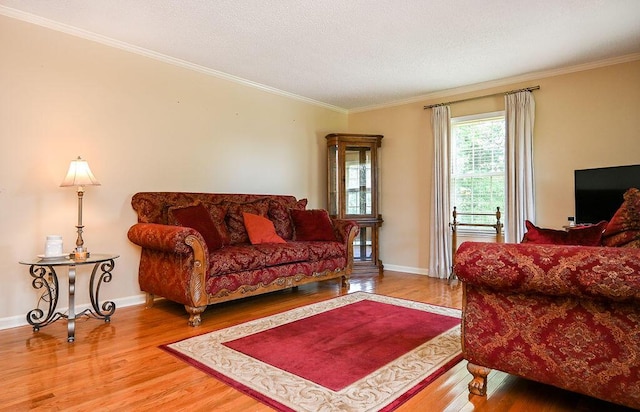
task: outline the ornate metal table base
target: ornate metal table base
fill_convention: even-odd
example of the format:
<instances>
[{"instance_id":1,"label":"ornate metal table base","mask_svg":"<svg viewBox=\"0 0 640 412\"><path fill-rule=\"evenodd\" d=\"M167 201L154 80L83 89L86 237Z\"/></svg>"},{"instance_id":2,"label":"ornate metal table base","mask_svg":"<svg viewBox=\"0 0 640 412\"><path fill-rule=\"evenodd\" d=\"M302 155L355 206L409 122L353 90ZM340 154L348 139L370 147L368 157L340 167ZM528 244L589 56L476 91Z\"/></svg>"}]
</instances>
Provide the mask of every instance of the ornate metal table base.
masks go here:
<instances>
[{"instance_id":1,"label":"ornate metal table base","mask_svg":"<svg viewBox=\"0 0 640 412\"><path fill-rule=\"evenodd\" d=\"M34 288L43 290L36 308L28 312L26 317L29 324L33 326L33 331L39 331L41 327L48 325L62 318L67 319L68 342L75 342L75 321L84 316L103 320L109 323L116 308L115 302L109 301L100 304L99 297L100 289L103 283L109 283L112 278L112 271L115 265L114 260L119 256L111 255L92 254L88 259L77 261L65 258L49 260L42 260L35 262L20 262L21 264L30 265L30 274L33 279L31 284ZM75 314L76 265L94 264L89 283L89 293L92 307ZM58 276L55 269L56 266L68 266L69 305L67 313L56 312L59 295L59 285ZM40 308L40 303L47 303L46 311Z\"/></svg>"}]
</instances>

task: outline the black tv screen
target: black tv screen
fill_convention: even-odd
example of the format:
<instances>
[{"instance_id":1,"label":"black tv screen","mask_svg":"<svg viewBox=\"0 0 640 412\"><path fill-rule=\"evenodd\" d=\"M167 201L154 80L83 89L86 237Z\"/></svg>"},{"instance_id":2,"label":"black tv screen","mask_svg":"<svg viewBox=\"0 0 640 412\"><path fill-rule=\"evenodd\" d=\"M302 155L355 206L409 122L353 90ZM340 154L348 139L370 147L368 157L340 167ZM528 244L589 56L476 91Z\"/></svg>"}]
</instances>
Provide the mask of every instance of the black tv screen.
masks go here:
<instances>
[{"instance_id":1,"label":"black tv screen","mask_svg":"<svg viewBox=\"0 0 640 412\"><path fill-rule=\"evenodd\" d=\"M622 203L625 191L631 187L640 188L640 165L623 166L589 169L575 170L575 221L580 224L597 223L602 220L610 221L613 216Z\"/></svg>"}]
</instances>

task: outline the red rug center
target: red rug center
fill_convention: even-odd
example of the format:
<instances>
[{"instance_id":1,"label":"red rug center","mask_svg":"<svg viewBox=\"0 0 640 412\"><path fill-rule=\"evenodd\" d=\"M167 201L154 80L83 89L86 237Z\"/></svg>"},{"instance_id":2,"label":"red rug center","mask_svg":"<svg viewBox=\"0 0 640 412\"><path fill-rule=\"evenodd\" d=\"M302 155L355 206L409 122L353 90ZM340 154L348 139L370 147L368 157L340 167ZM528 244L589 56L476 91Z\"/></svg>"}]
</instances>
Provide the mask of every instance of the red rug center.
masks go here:
<instances>
[{"instance_id":1,"label":"red rug center","mask_svg":"<svg viewBox=\"0 0 640 412\"><path fill-rule=\"evenodd\" d=\"M364 300L225 343L224 345L273 366L314 382L334 391L338 391L364 377L390 362L460 323L460 319L368 300Z\"/></svg>"}]
</instances>

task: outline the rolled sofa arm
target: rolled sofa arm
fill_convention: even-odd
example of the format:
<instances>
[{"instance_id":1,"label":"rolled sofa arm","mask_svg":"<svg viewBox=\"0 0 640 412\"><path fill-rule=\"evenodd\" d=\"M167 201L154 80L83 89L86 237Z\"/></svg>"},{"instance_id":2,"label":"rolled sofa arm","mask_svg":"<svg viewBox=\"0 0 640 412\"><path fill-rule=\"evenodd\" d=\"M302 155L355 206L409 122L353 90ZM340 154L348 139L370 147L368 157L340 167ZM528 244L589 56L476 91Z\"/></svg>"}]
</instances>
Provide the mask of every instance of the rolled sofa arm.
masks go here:
<instances>
[{"instance_id":1,"label":"rolled sofa arm","mask_svg":"<svg viewBox=\"0 0 640 412\"><path fill-rule=\"evenodd\" d=\"M186 227L149 223L137 223L130 228L127 235L130 241L144 248L158 251L185 254L192 253L192 249L188 244L186 240L188 236L193 236L199 239L206 249L206 245L200 233L194 229Z\"/></svg>"},{"instance_id":2,"label":"rolled sofa arm","mask_svg":"<svg viewBox=\"0 0 640 412\"><path fill-rule=\"evenodd\" d=\"M356 222L352 220L340 219L331 219L332 223L334 227L334 231L338 237L341 242L351 243L355 237L359 232L359 226Z\"/></svg>"},{"instance_id":3,"label":"rolled sofa arm","mask_svg":"<svg viewBox=\"0 0 640 412\"><path fill-rule=\"evenodd\" d=\"M457 277L467 284L496 290L503 290L513 293L536 293L546 295L562 296L571 295L579 297L600 298L616 301L640 301L640 249L626 248L529 244L508 244L465 242L458 247L455 257L454 271Z\"/></svg>"},{"instance_id":4,"label":"rolled sofa arm","mask_svg":"<svg viewBox=\"0 0 640 412\"><path fill-rule=\"evenodd\" d=\"M339 239L345 246L347 253L347 266L346 270L347 276L347 281L353 270L353 263L354 259L353 252L353 241L360 231L358 223L352 220L342 219L336 219L332 218L331 220L334 227L334 231Z\"/></svg>"},{"instance_id":5,"label":"rolled sofa arm","mask_svg":"<svg viewBox=\"0 0 640 412\"><path fill-rule=\"evenodd\" d=\"M208 254L207 247L201 234L197 231L191 228L150 223L137 223L128 230L128 238L134 243L142 247L138 278L141 290L151 295L162 296L170 300L184 304L191 315L190 323L197 325L200 321L199 315L204 309L208 302L206 292L206 271L208 267Z\"/></svg>"}]
</instances>

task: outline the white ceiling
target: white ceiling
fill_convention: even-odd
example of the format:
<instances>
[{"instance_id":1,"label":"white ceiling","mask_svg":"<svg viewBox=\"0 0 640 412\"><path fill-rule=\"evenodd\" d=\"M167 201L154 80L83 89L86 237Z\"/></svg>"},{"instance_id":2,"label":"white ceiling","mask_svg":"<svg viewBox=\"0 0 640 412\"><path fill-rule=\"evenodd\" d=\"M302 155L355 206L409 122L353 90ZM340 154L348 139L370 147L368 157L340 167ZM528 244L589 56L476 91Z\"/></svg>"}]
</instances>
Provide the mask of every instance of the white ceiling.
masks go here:
<instances>
[{"instance_id":1,"label":"white ceiling","mask_svg":"<svg viewBox=\"0 0 640 412\"><path fill-rule=\"evenodd\" d=\"M249 0L0 0L0 13L123 47L200 68L215 74L344 109L362 108L406 100L464 86L575 66L640 53L640 0Z\"/></svg>"}]
</instances>

